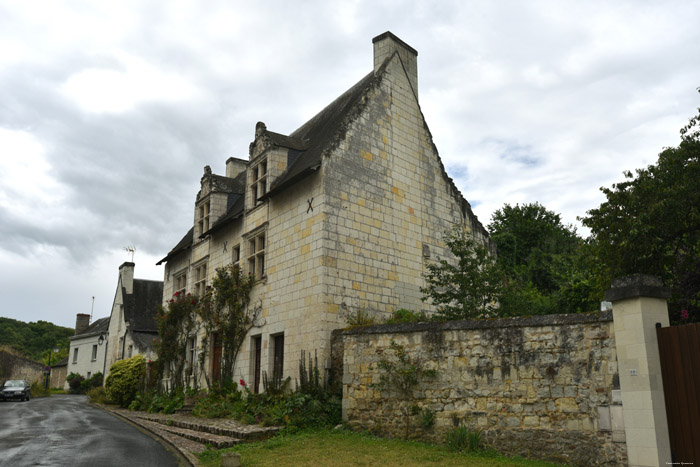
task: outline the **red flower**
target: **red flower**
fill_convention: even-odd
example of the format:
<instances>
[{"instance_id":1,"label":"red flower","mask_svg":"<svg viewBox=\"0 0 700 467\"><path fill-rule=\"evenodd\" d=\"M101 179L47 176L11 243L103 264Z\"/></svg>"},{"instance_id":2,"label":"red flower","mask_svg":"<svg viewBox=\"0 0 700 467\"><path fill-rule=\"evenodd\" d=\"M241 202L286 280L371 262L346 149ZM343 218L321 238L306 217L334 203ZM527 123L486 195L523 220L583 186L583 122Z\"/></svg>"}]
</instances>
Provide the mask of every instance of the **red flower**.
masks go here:
<instances>
[{"instance_id":1,"label":"red flower","mask_svg":"<svg viewBox=\"0 0 700 467\"><path fill-rule=\"evenodd\" d=\"M684 310L686 309L682 310L681 311L681 319L686 320L690 317L689 316L688 310Z\"/></svg>"},{"instance_id":2,"label":"red flower","mask_svg":"<svg viewBox=\"0 0 700 467\"><path fill-rule=\"evenodd\" d=\"M174 299L170 299L170 301L168 302L173 303L174 301Z\"/></svg>"},{"instance_id":3,"label":"red flower","mask_svg":"<svg viewBox=\"0 0 700 467\"><path fill-rule=\"evenodd\" d=\"M241 387L245 387L246 385L245 381L243 380L245 379L240 379L240 381L239 382Z\"/></svg>"}]
</instances>

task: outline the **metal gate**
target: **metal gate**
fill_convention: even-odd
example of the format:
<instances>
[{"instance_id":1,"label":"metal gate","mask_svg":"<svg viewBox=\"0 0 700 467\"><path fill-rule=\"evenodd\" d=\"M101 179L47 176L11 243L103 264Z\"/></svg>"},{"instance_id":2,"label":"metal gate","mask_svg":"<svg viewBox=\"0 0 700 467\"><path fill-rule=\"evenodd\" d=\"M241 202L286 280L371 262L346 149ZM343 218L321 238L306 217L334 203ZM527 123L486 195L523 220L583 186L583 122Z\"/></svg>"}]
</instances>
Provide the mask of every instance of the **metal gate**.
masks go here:
<instances>
[{"instance_id":1,"label":"metal gate","mask_svg":"<svg viewBox=\"0 0 700 467\"><path fill-rule=\"evenodd\" d=\"M661 328L657 328L657 332L669 433L673 462L678 463L700 465L700 323Z\"/></svg>"}]
</instances>

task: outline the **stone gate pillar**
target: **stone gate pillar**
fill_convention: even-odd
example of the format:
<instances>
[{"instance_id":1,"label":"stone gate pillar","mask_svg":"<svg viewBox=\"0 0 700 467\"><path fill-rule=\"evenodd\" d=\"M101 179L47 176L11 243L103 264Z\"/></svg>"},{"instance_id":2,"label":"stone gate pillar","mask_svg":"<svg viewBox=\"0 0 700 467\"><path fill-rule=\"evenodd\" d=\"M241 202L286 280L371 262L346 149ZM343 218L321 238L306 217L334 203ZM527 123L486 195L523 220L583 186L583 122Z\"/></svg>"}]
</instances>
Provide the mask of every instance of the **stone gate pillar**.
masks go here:
<instances>
[{"instance_id":1,"label":"stone gate pillar","mask_svg":"<svg viewBox=\"0 0 700 467\"><path fill-rule=\"evenodd\" d=\"M614 327L623 409L623 413L629 466L664 466L671 462L671 454L662 378L656 330L657 323L664 327L669 325L668 313L666 300L670 295L669 290L663 287L659 277L638 274L618 279L613 281L611 290L607 292L605 298L613 304Z\"/></svg>"}]
</instances>

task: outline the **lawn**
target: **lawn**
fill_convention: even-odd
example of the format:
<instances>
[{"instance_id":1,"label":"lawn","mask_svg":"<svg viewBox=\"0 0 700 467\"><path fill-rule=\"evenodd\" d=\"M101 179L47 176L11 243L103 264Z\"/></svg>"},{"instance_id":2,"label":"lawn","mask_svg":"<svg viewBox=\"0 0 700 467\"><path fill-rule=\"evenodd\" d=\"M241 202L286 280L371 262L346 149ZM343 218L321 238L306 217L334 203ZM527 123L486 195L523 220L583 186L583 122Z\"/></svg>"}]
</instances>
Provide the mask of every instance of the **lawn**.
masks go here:
<instances>
[{"instance_id":1,"label":"lawn","mask_svg":"<svg viewBox=\"0 0 700 467\"><path fill-rule=\"evenodd\" d=\"M377 466L400 467L433 465L438 466L510 466L553 467L557 464L506 457L491 452L471 454L450 452L443 446L417 442L398 440L387 440L366 434L340 430L317 430L291 434L285 433L264 442L242 444L233 448L216 451L212 450L199 454L204 466L220 466L221 452L234 451L241 455L242 465L279 467L286 466Z\"/></svg>"}]
</instances>

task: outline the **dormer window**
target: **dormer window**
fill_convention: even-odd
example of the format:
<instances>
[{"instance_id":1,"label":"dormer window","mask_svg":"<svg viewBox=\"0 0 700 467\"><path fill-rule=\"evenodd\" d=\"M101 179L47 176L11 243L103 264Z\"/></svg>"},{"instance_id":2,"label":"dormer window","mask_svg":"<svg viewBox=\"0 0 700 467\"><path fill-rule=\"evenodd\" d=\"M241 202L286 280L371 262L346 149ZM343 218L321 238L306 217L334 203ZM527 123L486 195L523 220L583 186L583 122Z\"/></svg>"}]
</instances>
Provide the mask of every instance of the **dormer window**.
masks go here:
<instances>
[{"instance_id":1,"label":"dormer window","mask_svg":"<svg viewBox=\"0 0 700 467\"><path fill-rule=\"evenodd\" d=\"M208 199L198 207L197 212L197 224L198 234L201 235L209 230L210 201Z\"/></svg>"},{"instance_id":2,"label":"dormer window","mask_svg":"<svg viewBox=\"0 0 700 467\"><path fill-rule=\"evenodd\" d=\"M250 190L252 202L251 205L253 207L257 206L259 203L258 199L266 193L267 189L267 159L263 159L255 166L251 170L251 179Z\"/></svg>"}]
</instances>

